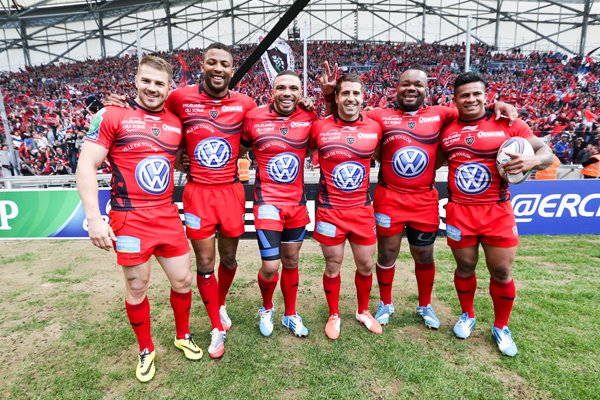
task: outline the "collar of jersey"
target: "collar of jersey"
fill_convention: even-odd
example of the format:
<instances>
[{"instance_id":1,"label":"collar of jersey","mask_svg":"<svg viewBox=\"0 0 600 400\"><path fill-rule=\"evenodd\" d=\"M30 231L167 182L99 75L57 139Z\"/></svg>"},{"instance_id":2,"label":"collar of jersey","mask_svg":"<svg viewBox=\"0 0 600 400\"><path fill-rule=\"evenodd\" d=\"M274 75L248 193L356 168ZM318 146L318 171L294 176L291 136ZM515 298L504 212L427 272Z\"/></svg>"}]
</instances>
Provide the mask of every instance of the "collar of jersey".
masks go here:
<instances>
[{"instance_id":1,"label":"collar of jersey","mask_svg":"<svg viewBox=\"0 0 600 400\"><path fill-rule=\"evenodd\" d=\"M215 97L211 95L207 92L205 90L203 84L199 84L198 86L198 90L199 94L203 94L203 93L210 97L214 99L221 100L219 99L230 98L231 96L231 91L228 89L227 93L224 96L220 97Z\"/></svg>"}]
</instances>

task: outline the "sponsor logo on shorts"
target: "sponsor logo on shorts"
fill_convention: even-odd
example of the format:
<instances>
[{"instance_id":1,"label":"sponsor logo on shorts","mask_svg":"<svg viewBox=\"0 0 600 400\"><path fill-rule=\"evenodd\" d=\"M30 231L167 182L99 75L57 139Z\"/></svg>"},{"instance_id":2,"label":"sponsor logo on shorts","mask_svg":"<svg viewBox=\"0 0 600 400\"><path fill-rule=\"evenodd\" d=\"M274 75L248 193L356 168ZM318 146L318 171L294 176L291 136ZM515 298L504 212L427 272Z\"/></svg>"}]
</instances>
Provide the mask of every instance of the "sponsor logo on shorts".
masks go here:
<instances>
[{"instance_id":1,"label":"sponsor logo on shorts","mask_svg":"<svg viewBox=\"0 0 600 400\"><path fill-rule=\"evenodd\" d=\"M451 239L456 241L460 241L462 238L462 232L457 228L451 225L447 224L446 225L446 231L447 237Z\"/></svg>"},{"instance_id":2,"label":"sponsor logo on shorts","mask_svg":"<svg viewBox=\"0 0 600 400\"><path fill-rule=\"evenodd\" d=\"M163 194L169 187L171 180L171 167L169 162L164 156L152 156L144 159L137 165L135 173L136 180L141 189L150 194L157 195Z\"/></svg>"},{"instance_id":3,"label":"sponsor logo on shorts","mask_svg":"<svg viewBox=\"0 0 600 400\"><path fill-rule=\"evenodd\" d=\"M417 147L411 147L413 146L400 149L395 153L392 159L392 168L397 175L403 178L414 178L420 176L426 169L429 163L428 155L425 151Z\"/></svg>"},{"instance_id":4,"label":"sponsor logo on shorts","mask_svg":"<svg viewBox=\"0 0 600 400\"><path fill-rule=\"evenodd\" d=\"M387 215L380 213L375 213L375 217L376 225L385 228L390 228L391 226L391 217Z\"/></svg>"},{"instance_id":5,"label":"sponsor logo on shorts","mask_svg":"<svg viewBox=\"0 0 600 400\"><path fill-rule=\"evenodd\" d=\"M583 196L576 193L570 193L566 194L551 194L547 195L537 194L520 194L515 196L512 200L512 205L515 216L517 222L531 222L534 216L545 218L556 218L567 217L578 218L582 217L589 218L595 218L600 217L600 193L594 193ZM592 223L591 219L588 223Z\"/></svg>"},{"instance_id":6,"label":"sponsor logo on shorts","mask_svg":"<svg viewBox=\"0 0 600 400\"><path fill-rule=\"evenodd\" d=\"M514 235L514 236L518 236L518 231L517 226L513 226L512 230Z\"/></svg>"},{"instance_id":7,"label":"sponsor logo on shorts","mask_svg":"<svg viewBox=\"0 0 600 400\"><path fill-rule=\"evenodd\" d=\"M285 184L293 183L298 177L300 170L300 160L298 156L292 153L281 153L270 159L267 165L267 172L270 178L275 182Z\"/></svg>"},{"instance_id":8,"label":"sponsor logo on shorts","mask_svg":"<svg viewBox=\"0 0 600 400\"><path fill-rule=\"evenodd\" d=\"M194 229L200 229L201 227L201 218L193 214L189 213L184 213L185 225L187 228Z\"/></svg>"},{"instance_id":9,"label":"sponsor logo on shorts","mask_svg":"<svg viewBox=\"0 0 600 400\"><path fill-rule=\"evenodd\" d=\"M333 183L337 189L347 192L352 192L360 188L366 176L366 170L364 166L357 162L349 161L338 165L333 169L332 174Z\"/></svg>"},{"instance_id":10,"label":"sponsor logo on shorts","mask_svg":"<svg viewBox=\"0 0 600 400\"><path fill-rule=\"evenodd\" d=\"M336 226L330 223L325 222L321 221L317 221L316 227L316 231L320 234L324 236L331 237L335 237L336 233Z\"/></svg>"},{"instance_id":11,"label":"sponsor logo on shorts","mask_svg":"<svg viewBox=\"0 0 600 400\"><path fill-rule=\"evenodd\" d=\"M258 219L268 219L273 220L280 221L280 210L276 207L272 205L262 205L258 207Z\"/></svg>"},{"instance_id":12,"label":"sponsor logo on shorts","mask_svg":"<svg viewBox=\"0 0 600 400\"><path fill-rule=\"evenodd\" d=\"M194 153L195 156L200 165L207 168L216 169L224 167L228 163L231 158L232 152L231 146L228 141L222 138L209 138L200 142L196 147Z\"/></svg>"},{"instance_id":13,"label":"sponsor logo on shorts","mask_svg":"<svg viewBox=\"0 0 600 400\"><path fill-rule=\"evenodd\" d=\"M116 247L116 251L124 253L139 253L141 250L141 240L138 238L130 236L117 236Z\"/></svg>"},{"instance_id":14,"label":"sponsor logo on shorts","mask_svg":"<svg viewBox=\"0 0 600 400\"><path fill-rule=\"evenodd\" d=\"M492 178L491 173L488 167L479 163L474 162L463 164L456 169L455 183L458 189L464 193L470 195L480 194L485 191L490 187Z\"/></svg>"}]
</instances>

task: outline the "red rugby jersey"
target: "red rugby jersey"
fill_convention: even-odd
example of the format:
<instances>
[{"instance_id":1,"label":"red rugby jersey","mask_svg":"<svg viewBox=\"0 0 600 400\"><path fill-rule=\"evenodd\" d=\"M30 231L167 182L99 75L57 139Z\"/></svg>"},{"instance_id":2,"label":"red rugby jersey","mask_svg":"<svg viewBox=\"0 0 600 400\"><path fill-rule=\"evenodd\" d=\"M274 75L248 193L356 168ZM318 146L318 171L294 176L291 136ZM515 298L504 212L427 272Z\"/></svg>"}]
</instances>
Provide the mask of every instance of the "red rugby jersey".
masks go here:
<instances>
[{"instance_id":1,"label":"red rugby jersey","mask_svg":"<svg viewBox=\"0 0 600 400\"><path fill-rule=\"evenodd\" d=\"M448 160L449 172L448 181L449 201L466 204L479 204L509 201L510 195L507 182L502 179L496 167L496 158L498 150L504 141L513 136L519 136L528 139L534 136L527 124L521 120L516 120L512 127L508 127L508 119L495 120L493 113L488 112L484 117L476 121L464 122L459 120L445 127L440 136L442 149Z\"/></svg>"},{"instance_id":2,"label":"red rugby jersey","mask_svg":"<svg viewBox=\"0 0 600 400\"><path fill-rule=\"evenodd\" d=\"M239 146L244 116L246 112L256 107L254 100L248 96L231 90L222 98L215 98L206 93L201 85L192 85L177 89L171 93L167 99L166 107L180 117L184 130L186 154L190 157L190 166L188 176L189 181L204 184L226 184L238 181L237 172L237 160L239 153Z\"/></svg>"},{"instance_id":3,"label":"red rugby jersey","mask_svg":"<svg viewBox=\"0 0 600 400\"><path fill-rule=\"evenodd\" d=\"M308 112L298 108L289 116L280 115L274 110L273 104L267 106L257 108L247 113L245 118L241 141L243 145L248 147L252 146L257 162L257 167L254 194L254 200L256 204L291 205L303 205L307 202L304 190L304 177L303 173L311 126L317 119L315 112Z\"/></svg>"},{"instance_id":4,"label":"red rugby jersey","mask_svg":"<svg viewBox=\"0 0 600 400\"><path fill-rule=\"evenodd\" d=\"M457 111L447 107L434 106L430 107L423 107L414 112L408 112L397 109L376 109L365 113L366 116L378 122L381 126L383 133L382 137L381 164L378 180L380 185L398 192L421 192L434 189L436 153L439 145L439 136L442 126L455 120L457 116Z\"/></svg>"},{"instance_id":5,"label":"red rugby jersey","mask_svg":"<svg viewBox=\"0 0 600 400\"><path fill-rule=\"evenodd\" d=\"M96 114L85 140L101 145L109 150L107 158L112 167L111 192L111 207L116 210L129 210L160 207L172 203L173 183L173 166L176 153L182 141L182 126L178 117L165 109L158 112L148 111L132 101L129 108L107 107Z\"/></svg>"},{"instance_id":6,"label":"red rugby jersey","mask_svg":"<svg viewBox=\"0 0 600 400\"><path fill-rule=\"evenodd\" d=\"M311 129L311 147L316 148L318 152L321 173L319 186L318 201L319 207L342 209L355 208L370 204L372 200L369 191L369 178L371 158L381 139L381 129L378 123L361 115L356 122L346 122L332 115L325 119L316 122Z\"/></svg>"}]
</instances>

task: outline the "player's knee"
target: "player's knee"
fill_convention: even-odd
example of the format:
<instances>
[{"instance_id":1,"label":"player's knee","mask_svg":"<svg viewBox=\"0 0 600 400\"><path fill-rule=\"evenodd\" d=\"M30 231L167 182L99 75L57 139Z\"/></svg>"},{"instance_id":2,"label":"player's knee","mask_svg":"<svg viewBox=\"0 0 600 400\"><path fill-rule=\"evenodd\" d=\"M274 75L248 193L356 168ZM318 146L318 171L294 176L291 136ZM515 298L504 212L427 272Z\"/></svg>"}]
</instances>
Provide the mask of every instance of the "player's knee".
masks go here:
<instances>
[{"instance_id":1,"label":"player's knee","mask_svg":"<svg viewBox=\"0 0 600 400\"><path fill-rule=\"evenodd\" d=\"M395 255L396 253L392 251L384 250L380 249L378 253L378 263L383 266L389 266L393 265L396 261L396 257Z\"/></svg>"},{"instance_id":2,"label":"player's knee","mask_svg":"<svg viewBox=\"0 0 600 400\"><path fill-rule=\"evenodd\" d=\"M148 280L144 281L140 279L134 279L132 280L128 280L126 288L128 299L133 300L133 304L137 304L141 302L146 296L148 285Z\"/></svg>"},{"instance_id":3,"label":"player's knee","mask_svg":"<svg viewBox=\"0 0 600 400\"><path fill-rule=\"evenodd\" d=\"M411 253L415 262L422 264L430 264L434 262L433 253L433 248L429 246L425 247L416 247L412 246L411 249Z\"/></svg>"},{"instance_id":4,"label":"player's knee","mask_svg":"<svg viewBox=\"0 0 600 400\"><path fill-rule=\"evenodd\" d=\"M512 276L512 268L509 266L497 266L494 268L489 268L490 272L491 279L492 279L498 282L504 283L509 282L513 279Z\"/></svg>"},{"instance_id":5,"label":"player's knee","mask_svg":"<svg viewBox=\"0 0 600 400\"><path fill-rule=\"evenodd\" d=\"M209 272L213 270L214 270L214 265L215 261L213 257L208 257L196 256L196 263L197 271L203 273Z\"/></svg>"},{"instance_id":6,"label":"player's knee","mask_svg":"<svg viewBox=\"0 0 600 400\"><path fill-rule=\"evenodd\" d=\"M372 260L363 260L360 262L356 261L356 270L361 274L366 276L372 273L373 264Z\"/></svg>"},{"instance_id":7,"label":"player's knee","mask_svg":"<svg viewBox=\"0 0 600 400\"><path fill-rule=\"evenodd\" d=\"M297 254L293 255L282 255L281 260L281 261L283 268L289 268L293 269L298 267L299 260L299 256Z\"/></svg>"},{"instance_id":8,"label":"player's knee","mask_svg":"<svg viewBox=\"0 0 600 400\"><path fill-rule=\"evenodd\" d=\"M237 264L235 251L231 252L227 251L219 254L220 258L220 263L224 265L226 268L230 268L231 269L235 268Z\"/></svg>"}]
</instances>

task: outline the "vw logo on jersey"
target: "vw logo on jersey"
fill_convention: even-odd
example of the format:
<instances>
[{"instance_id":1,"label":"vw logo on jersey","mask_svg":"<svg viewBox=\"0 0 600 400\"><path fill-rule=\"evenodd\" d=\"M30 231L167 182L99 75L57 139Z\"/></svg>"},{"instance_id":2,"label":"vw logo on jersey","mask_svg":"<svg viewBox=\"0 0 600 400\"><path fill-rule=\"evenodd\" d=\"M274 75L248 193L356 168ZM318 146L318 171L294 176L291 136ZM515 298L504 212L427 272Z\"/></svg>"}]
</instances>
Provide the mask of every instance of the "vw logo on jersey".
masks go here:
<instances>
[{"instance_id":1,"label":"vw logo on jersey","mask_svg":"<svg viewBox=\"0 0 600 400\"><path fill-rule=\"evenodd\" d=\"M428 154L423 150L417 147L410 146L400 149L393 154L392 163L392 168L397 175L403 178L414 178L420 176L425 170L429 163Z\"/></svg>"},{"instance_id":2,"label":"vw logo on jersey","mask_svg":"<svg viewBox=\"0 0 600 400\"><path fill-rule=\"evenodd\" d=\"M292 153L281 153L272 158L267 165L267 172L270 178L275 182L282 184L288 184L294 182L298 176L300 169L300 160L298 156Z\"/></svg>"},{"instance_id":3,"label":"vw logo on jersey","mask_svg":"<svg viewBox=\"0 0 600 400\"><path fill-rule=\"evenodd\" d=\"M141 188L146 192L150 194L157 195L163 194L168 189L171 179L171 169L169 161L165 157L159 156L150 156L141 161L137 166L135 172L136 181Z\"/></svg>"},{"instance_id":4,"label":"vw logo on jersey","mask_svg":"<svg viewBox=\"0 0 600 400\"><path fill-rule=\"evenodd\" d=\"M466 194L473 195L481 193L488 189L492 181L491 173L488 167L479 163L474 162L470 163L466 163L458 167L456 171L455 182L458 189Z\"/></svg>"},{"instance_id":5,"label":"vw logo on jersey","mask_svg":"<svg viewBox=\"0 0 600 400\"><path fill-rule=\"evenodd\" d=\"M366 176L366 170L364 166L357 162L349 161L340 164L333 169L332 175L333 183L337 189L347 192L351 192L360 188Z\"/></svg>"},{"instance_id":6,"label":"vw logo on jersey","mask_svg":"<svg viewBox=\"0 0 600 400\"><path fill-rule=\"evenodd\" d=\"M222 138L209 138L200 142L196 147L194 153L195 156L200 165L207 168L216 169L224 167L231 158L232 154L231 146L228 141Z\"/></svg>"}]
</instances>

